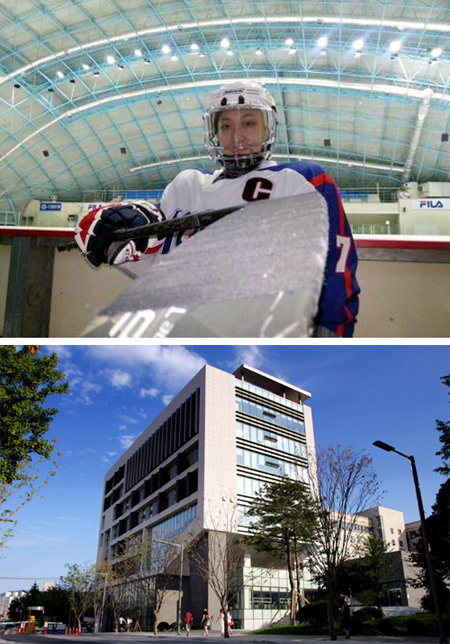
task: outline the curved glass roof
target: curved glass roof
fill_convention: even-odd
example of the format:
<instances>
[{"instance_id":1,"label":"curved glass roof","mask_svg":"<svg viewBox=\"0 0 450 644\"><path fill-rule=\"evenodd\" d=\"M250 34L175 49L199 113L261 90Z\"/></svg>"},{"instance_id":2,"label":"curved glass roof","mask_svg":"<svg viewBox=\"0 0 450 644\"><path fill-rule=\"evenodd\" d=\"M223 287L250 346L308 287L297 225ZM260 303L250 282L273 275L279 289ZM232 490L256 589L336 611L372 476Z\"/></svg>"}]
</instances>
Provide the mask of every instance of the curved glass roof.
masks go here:
<instances>
[{"instance_id":1,"label":"curved glass roof","mask_svg":"<svg viewBox=\"0 0 450 644\"><path fill-rule=\"evenodd\" d=\"M205 1L83 0L0 0L0 210L21 210L30 198L82 200L86 191L103 190L161 189L184 167L212 167L204 152L201 114L208 93L226 81L245 77L262 81L275 97L281 121L275 159L314 158L326 167L342 188L400 186L407 182L450 181L450 6L448 0L299 1Z\"/></svg>"}]
</instances>

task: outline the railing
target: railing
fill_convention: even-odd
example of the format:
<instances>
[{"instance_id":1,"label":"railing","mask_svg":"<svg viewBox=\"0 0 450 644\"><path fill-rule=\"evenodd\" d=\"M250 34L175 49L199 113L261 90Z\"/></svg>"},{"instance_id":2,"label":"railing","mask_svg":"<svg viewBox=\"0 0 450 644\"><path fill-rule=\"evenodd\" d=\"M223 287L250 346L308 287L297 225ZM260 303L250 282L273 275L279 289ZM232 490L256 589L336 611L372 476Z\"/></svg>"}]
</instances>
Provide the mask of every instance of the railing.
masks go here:
<instances>
[{"instance_id":1,"label":"railing","mask_svg":"<svg viewBox=\"0 0 450 644\"><path fill-rule=\"evenodd\" d=\"M0 225L7 226L15 226L19 225L19 215L12 211L0 211Z\"/></svg>"},{"instance_id":2,"label":"railing","mask_svg":"<svg viewBox=\"0 0 450 644\"><path fill-rule=\"evenodd\" d=\"M382 224L351 224L352 234L378 234L397 235L400 233L398 224L388 224L390 225Z\"/></svg>"},{"instance_id":3,"label":"railing","mask_svg":"<svg viewBox=\"0 0 450 644\"><path fill-rule=\"evenodd\" d=\"M343 201L354 202L393 203L399 200L399 189L395 188L389 188L371 187L369 188L341 188L340 193Z\"/></svg>"}]
</instances>

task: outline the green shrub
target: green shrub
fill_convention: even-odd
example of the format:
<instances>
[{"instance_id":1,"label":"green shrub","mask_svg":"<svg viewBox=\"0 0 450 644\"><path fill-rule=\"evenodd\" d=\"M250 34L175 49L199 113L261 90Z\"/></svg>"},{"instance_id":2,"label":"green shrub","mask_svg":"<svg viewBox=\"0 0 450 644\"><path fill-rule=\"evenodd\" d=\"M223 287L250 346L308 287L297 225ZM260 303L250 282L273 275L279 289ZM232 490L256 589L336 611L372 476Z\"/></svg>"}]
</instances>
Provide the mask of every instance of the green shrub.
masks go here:
<instances>
[{"instance_id":1,"label":"green shrub","mask_svg":"<svg viewBox=\"0 0 450 644\"><path fill-rule=\"evenodd\" d=\"M378 622L378 626L380 631L383 635L391 635L395 634L395 630L394 626L392 622L389 618L383 618Z\"/></svg>"},{"instance_id":2,"label":"green shrub","mask_svg":"<svg viewBox=\"0 0 450 644\"><path fill-rule=\"evenodd\" d=\"M428 635L427 629L424 623L418 619L414 618L407 619L406 625L407 635Z\"/></svg>"},{"instance_id":3,"label":"green shrub","mask_svg":"<svg viewBox=\"0 0 450 644\"><path fill-rule=\"evenodd\" d=\"M297 616L298 621L308 623L312 626L323 626L327 625L327 600L318 600L320 601L308 603L298 611Z\"/></svg>"},{"instance_id":4,"label":"green shrub","mask_svg":"<svg viewBox=\"0 0 450 644\"><path fill-rule=\"evenodd\" d=\"M350 619L350 631L351 635L357 635L362 633L363 629L363 621L359 616L359 614L355 614L357 615L353 615Z\"/></svg>"},{"instance_id":5,"label":"green shrub","mask_svg":"<svg viewBox=\"0 0 450 644\"><path fill-rule=\"evenodd\" d=\"M355 611L354 615L359 617L363 621L371 621L383 618L383 614L381 610L375 607L367 606Z\"/></svg>"}]
</instances>

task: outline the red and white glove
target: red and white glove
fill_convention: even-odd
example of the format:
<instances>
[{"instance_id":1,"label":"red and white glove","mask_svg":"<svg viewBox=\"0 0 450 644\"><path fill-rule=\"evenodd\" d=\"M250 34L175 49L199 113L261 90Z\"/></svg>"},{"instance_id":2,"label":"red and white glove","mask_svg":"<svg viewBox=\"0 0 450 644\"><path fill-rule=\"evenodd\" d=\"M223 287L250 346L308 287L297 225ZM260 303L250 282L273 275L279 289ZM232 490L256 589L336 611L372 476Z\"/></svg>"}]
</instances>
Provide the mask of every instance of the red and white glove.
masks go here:
<instances>
[{"instance_id":1,"label":"red and white glove","mask_svg":"<svg viewBox=\"0 0 450 644\"><path fill-rule=\"evenodd\" d=\"M149 202L139 201L141 202L127 202L102 206L88 212L77 225L75 231L75 240L77 244L89 263L96 267L103 263L119 265L127 261L139 261L148 252L156 251L148 246L148 238L138 238L125 241L113 241L112 234L119 229L130 229L164 220L164 215L155 205Z\"/></svg>"}]
</instances>

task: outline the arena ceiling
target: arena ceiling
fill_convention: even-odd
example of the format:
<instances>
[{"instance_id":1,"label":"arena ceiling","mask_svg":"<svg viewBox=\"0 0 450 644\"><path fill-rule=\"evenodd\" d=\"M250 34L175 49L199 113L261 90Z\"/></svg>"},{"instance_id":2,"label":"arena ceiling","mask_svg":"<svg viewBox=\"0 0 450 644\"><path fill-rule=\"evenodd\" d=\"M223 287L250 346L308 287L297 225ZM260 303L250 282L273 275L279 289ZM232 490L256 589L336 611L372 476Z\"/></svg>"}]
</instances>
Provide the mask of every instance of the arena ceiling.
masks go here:
<instances>
[{"instance_id":1,"label":"arena ceiling","mask_svg":"<svg viewBox=\"0 0 450 644\"><path fill-rule=\"evenodd\" d=\"M0 0L0 212L22 210L28 198L82 200L87 191L161 189L179 171L187 167L211 167L203 149L202 107L209 92L230 79L251 78L263 82L276 98L280 120L276 160L314 158L326 167L343 188L399 186L409 181L448 181L450 168L450 0L295 1L173 0Z\"/></svg>"}]
</instances>

